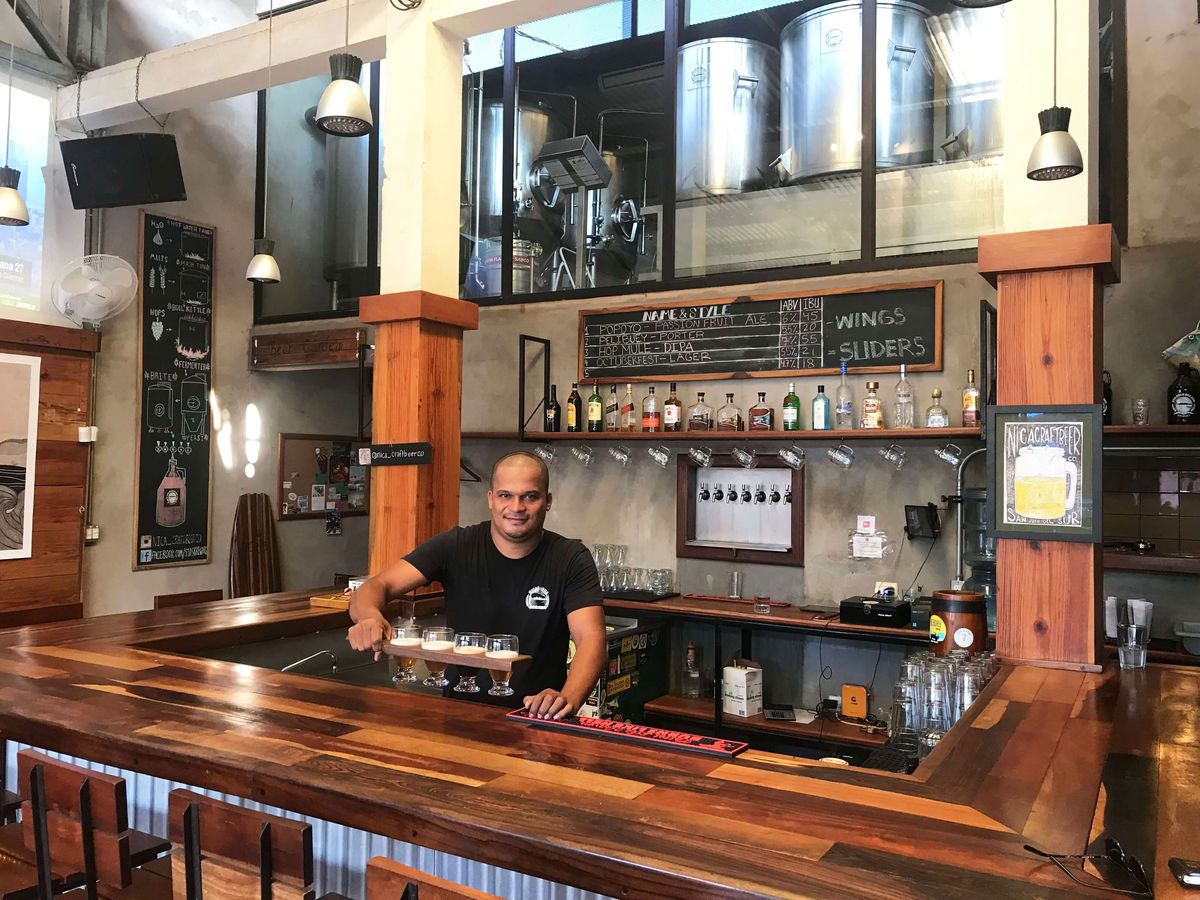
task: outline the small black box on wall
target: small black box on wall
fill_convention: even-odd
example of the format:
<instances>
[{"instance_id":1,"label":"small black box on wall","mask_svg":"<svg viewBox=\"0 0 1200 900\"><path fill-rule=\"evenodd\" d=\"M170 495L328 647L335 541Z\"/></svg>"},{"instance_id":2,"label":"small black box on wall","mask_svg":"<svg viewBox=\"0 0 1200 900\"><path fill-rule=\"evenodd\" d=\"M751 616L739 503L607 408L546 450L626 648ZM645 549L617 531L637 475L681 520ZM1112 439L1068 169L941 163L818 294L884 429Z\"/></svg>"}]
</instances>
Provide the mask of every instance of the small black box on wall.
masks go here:
<instances>
[{"instance_id":1,"label":"small black box on wall","mask_svg":"<svg viewBox=\"0 0 1200 900\"><path fill-rule=\"evenodd\" d=\"M77 209L107 208L187 200L174 134L135 133L73 140L59 142L73 206Z\"/></svg>"}]
</instances>

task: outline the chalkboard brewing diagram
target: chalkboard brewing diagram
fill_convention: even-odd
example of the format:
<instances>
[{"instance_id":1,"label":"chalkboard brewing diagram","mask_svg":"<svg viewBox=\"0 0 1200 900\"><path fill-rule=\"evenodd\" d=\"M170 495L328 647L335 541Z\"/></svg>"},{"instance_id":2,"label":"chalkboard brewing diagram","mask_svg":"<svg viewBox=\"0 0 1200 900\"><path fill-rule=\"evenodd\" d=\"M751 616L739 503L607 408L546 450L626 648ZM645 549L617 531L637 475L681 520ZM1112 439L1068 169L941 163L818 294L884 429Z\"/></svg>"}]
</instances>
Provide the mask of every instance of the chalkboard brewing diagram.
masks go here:
<instances>
[{"instance_id":1,"label":"chalkboard brewing diagram","mask_svg":"<svg viewBox=\"0 0 1200 900\"><path fill-rule=\"evenodd\" d=\"M913 371L941 370L942 318L942 282L932 282L827 292L810 295L777 295L702 302L580 312L580 381L679 380L728 377L736 374L769 375L837 373L843 361L851 368L866 372L895 371L904 363Z\"/></svg>"},{"instance_id":2,"label":"chalkboard brewing diagram","mask_svg":"<svg viewBox=\"0 0 1200 900\"><path fill-rule=\"evenodd\" d=\"M212 289L215 231L210 227L143 212L140 218L140 300L139 353L141 377L135 493L134 569L209 562L210 552L210 399L213 349L213 306Z\"/></svg>"}]
</instances>

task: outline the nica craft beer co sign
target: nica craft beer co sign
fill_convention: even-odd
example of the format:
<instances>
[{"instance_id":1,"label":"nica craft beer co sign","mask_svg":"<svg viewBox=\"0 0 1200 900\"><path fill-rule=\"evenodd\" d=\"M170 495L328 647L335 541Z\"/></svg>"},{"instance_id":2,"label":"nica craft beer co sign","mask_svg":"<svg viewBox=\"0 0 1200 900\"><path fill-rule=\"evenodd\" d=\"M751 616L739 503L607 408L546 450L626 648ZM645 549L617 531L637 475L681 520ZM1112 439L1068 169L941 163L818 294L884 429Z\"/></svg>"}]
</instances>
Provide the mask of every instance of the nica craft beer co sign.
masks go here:
<instances>
[{"instance_id":1,"label":"nica craft beer co sign","mask_svg":"<svg viewBox=\"0 0 1200 900\"><path fill-rule=\"evenodd\" d=\"M360 464L378 466L426 465L432 464L432 445L426 441L415 443L391 444L375 444L360 450Z\"/></svg>"}]
</instances>

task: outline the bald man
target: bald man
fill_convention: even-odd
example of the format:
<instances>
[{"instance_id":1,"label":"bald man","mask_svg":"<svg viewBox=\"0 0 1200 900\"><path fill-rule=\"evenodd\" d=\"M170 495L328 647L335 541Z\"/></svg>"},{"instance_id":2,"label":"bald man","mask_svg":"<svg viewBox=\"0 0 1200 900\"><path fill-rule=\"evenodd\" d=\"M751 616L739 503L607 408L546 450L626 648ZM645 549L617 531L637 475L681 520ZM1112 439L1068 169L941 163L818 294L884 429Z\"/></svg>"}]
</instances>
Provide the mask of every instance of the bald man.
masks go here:
<instances>
[{"instance_id":1,"label":"bald man","mask_svg":"<svg viewBox=\"0 0 1200 900\"><path fill-rule=\"evenodd\" d=\"M430 582L439 582L445 590L447 624L456 631L517 634L521 652L533 656L531 664L514 675L511 684L517 698L537 717L560 719L574 714L593 688L607 659L602 597L594 561L582 543L543 529L552 500L547 465L535 456L519 450L502 457L493 467L487 498L491 519L468 528L456 527L431 538L388 569L364 583L351 598L349 612L354 623L347 635L353 649L380 651L393 632L382 611L386 602ZM576 649L569 672L565 669L569 636L574 638ZM487 701L487 693L453 695ZM486 689L484 672L478 676Z\"/></svg>"}]
</instances>

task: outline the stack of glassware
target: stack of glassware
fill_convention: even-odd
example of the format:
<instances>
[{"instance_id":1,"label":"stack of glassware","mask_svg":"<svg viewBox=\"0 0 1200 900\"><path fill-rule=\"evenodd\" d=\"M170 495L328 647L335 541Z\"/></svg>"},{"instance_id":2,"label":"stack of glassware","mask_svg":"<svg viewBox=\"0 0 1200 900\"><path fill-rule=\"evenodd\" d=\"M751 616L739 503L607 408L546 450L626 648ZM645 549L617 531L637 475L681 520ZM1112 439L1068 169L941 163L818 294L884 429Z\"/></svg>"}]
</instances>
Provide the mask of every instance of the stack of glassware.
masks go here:
<instances>
[{"instance_id":1,"label":"stack of glassware","mask_svg":"<svg viewBox=\"0 0 1200 900\"><path fill-rule=\"evenodd\" d=\"M945 657L938 657L928 650L915 651L902 661L898 680L894 687L889 736L890 745L910 756L923 760L969 708L995 671L997 661L991 652L981 653L972 658L966 650L954 649Z\"/></svg>"},{"instance_id":2,"label":"stack of glassware","mask_svg":"<svg viewBox=\"0 0 1200 900\"><path fill-rule=\"evenodd\" d=\"M624 565L628 550L627 545L611 544L595 544L591 550L597 567L601 589L607 592L623 592L644 591L660 597L674 593L675 573L673 569L632 567Z\"/></svg>"}]
</instances>

